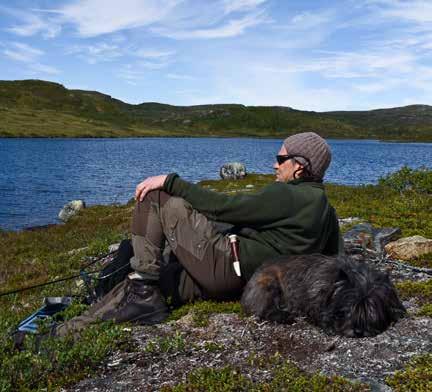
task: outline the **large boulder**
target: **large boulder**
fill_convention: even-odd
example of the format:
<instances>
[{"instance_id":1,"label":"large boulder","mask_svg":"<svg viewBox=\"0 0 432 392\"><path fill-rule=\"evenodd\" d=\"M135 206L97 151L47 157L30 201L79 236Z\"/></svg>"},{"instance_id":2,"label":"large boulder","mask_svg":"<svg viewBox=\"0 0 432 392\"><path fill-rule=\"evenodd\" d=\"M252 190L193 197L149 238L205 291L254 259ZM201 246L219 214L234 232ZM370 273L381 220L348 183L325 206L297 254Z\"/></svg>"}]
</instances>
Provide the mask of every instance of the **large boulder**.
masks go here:
<instances>
[{"instance_id":1,"label":"large boulder","mask_svg":"<svg viewBox=\"0 0 432 392\"><path fill-rule=\"evenodd\" d=\"M237 162L230 162L232 163L227 163L223 165L220 169L220 177L223 179L235 180L244 178L247 174L245 165L241 163Z\"/></svg>"},{"instance_id":2,"label":"large boulder","mask_svg":"<svg viewBox=\"0 0 432 392\"><path fill-rule=\"evenodd\" d=\"M82 200L73 200L65 205L59 213L58 215L59 219L63 221L63 222L67 222L71 217L78 213L80 210L85 208L85 202Z\"/></svg>"},{"instance_id":3,"label":"large boulder","mask_svg":"<svg viewBox=\"0 0 432 392\"><path fill-rule=\"evenodd\" d=\"M385 250L390 257L396 259L405 260L409 260L423 255L428 253L432 253L432 239L428 239L418 235L414 235L416 236L402 238L396 241L388 243L385 247Z\"/></svg>"}]
</instances>

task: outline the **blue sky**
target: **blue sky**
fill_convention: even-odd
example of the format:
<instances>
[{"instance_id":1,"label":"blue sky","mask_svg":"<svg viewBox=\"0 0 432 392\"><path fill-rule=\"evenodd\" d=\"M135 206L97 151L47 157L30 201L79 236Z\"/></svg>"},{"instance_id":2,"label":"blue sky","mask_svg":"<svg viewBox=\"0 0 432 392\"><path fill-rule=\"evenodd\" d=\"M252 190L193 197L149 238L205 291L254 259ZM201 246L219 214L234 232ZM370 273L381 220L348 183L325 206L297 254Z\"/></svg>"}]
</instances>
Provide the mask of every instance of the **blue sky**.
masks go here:
<instances>
[{"instance_id":1,"label":"blue sky","mask_svg":"<svg viewBox=\"0 0 432 392\"><path fill-rule=\"evenodd\" d=\"M247 105L282 105L304 110L359 110L399 106L417 103L432 104L432 1L400 0L163 0L0 0L0 78L4 80L39 79L59 82L67 87L100 91L129 103L139 103L153 101L178 105L190 105L212 103L239 103Z\"/></svg>"}]
</instances>

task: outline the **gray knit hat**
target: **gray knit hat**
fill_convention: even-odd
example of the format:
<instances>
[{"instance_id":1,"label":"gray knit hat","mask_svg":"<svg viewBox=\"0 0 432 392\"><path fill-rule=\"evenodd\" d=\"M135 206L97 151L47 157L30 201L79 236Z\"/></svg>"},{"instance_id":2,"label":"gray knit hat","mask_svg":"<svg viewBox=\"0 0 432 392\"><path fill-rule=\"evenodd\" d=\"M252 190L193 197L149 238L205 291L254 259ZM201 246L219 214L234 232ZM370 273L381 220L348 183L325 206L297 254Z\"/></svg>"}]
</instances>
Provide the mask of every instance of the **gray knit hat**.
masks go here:
<instances>
[{"instance_id":1,"label":"gray knit hat","mask_svg":"<svg viewBox=\"0 0 432 392\"><path fill-rule=\"evenodd\" d=\"M324 139L314 132L306 132L293 135L285 139L283 143L287 151L287 155L294 155L298 161L306 167L312 175L321 179L323 178L331 160L331 151L329 146ZM309 160L310 166L307 165Z\"/></svg>"}]
</instances>

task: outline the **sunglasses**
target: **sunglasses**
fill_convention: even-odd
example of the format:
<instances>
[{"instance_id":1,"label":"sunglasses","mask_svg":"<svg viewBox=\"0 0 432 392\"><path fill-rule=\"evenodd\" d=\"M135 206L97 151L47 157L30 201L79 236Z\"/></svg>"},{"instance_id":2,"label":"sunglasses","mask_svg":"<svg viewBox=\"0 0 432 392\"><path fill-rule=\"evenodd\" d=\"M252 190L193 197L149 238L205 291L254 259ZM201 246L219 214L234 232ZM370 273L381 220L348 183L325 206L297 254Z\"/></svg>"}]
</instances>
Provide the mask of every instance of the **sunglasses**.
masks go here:
<instances>
[{"instance_id":1,"label":"sunglasses","mask_svg":"<svg viewBox=\"0 0 432 392\"><path fill-rule=\"evenodd\" d=\"M292 159L296 156L294 155L276 155L276 160L279 166L280 165L281 165L288 160Z\"/></svg>"}]
</instances>

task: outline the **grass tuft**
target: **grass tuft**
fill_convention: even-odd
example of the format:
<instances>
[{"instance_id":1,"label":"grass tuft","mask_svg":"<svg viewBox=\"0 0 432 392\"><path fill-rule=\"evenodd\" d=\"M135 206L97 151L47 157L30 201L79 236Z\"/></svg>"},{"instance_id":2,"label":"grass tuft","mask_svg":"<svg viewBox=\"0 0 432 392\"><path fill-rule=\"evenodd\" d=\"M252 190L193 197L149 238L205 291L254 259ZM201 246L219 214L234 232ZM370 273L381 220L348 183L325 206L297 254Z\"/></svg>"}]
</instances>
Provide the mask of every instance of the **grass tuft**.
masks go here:
<instances>
[{"instance_id":1,"label":"grass tuft","mask_svg":"<svg viewBox=\"0 0 432 392\"><path fill-rule=\"evenodd\" d=\"M156 340L152 340L148 342L145 348L145 351L153 354L160 353L172 353L181 352L185 351L186 347L186 342L182 334L178 330L173 336L161 337Z\"/></svg>"},{"instance_id":2,"label":"grass tuft","mask_svg":"<svg viewBox=\"0 0 432 392\"><path fill-rule=\"evenodd\" d=\"M414 297L417 299L420 304L424 305L428 303L432 303L432 280L425 281L420 281L416 282L412 281L408 281L397 283L396 286L399 295L403 300Z\"/></svg>"},{"instance_id":3,"label":"grass tuft","mask_svg":"<svg viewBox=\"0 0 432 392\"><path fill-rule=\"evenodd\" d=\"M129 335L121 326L110 323L103 324L87 328L76 341L72 335L65 338L47 338L42 340L39 353L35 352L36 339L34 335L27 336L24 351L16 352L12 351L12 338L4 336L0 338L0 356L2 363L0 370L0 390L5 392L25 389L33 390L52 389L75 382L92 373L107 356L110 352L127 344L129 340Z\"/></svg>"},{"instance_id":4,"label":"grass tuft","mask_svg":"<svg viewBox=\"0 0 432 392\"><path fill-rule=\"evenodd\" d=\"M432 390L432 354L426 354L411 360L404 370L398 371L392 376L388 377L385 381L397 392L405 392L411 391L426 392Z\"/></svg>"},{"instance_id":5,"label":"grass tuft","mask_svg":"<svg viewBox=\"0 0 432 392\"><path fill-rule=\"evenodd\" d=\"M209 317L213 314L218 313L232 313L241 314L242 310L239 302L226 302L204 301L200 301L195 303L185 305L173 311L167 321L177 320L190 313L192 314L193 321L195 326L199 327L203 327L207 326L209 321Z\"/></svg>"},{"instance_id":6,"label":"grass tuft","mask_svg":"<svg viewBox=\"0 0 432 392\"><path fill-rule=\"evenodd\" d=\"M221 369L207 368L198 369L192 372L187 376L187 380L172 387L168 386L162 388L163 392L211 391L218 392L251 391L257 392L286 391L300 392L305 391L327 392L334 391L346 392L365 391L370 391L369 387L364 384L350 382L342 377L336 376L327 377L319 373L313 374L309 374L302 371L290 362L286 361L269 369L272 377L271 382L255 383L233 366L227 366Z\"/></svg>"}]
</instances>

